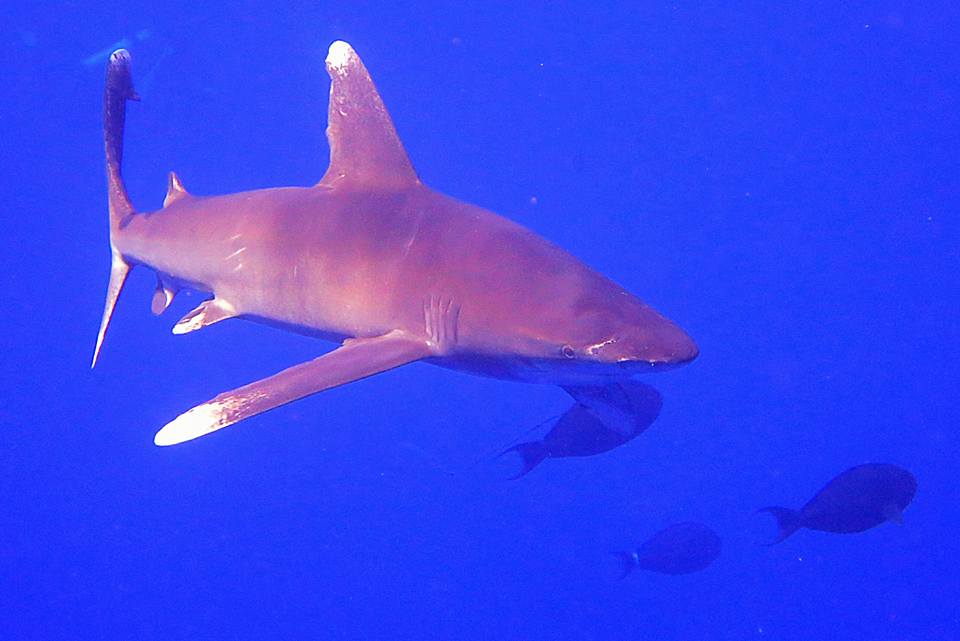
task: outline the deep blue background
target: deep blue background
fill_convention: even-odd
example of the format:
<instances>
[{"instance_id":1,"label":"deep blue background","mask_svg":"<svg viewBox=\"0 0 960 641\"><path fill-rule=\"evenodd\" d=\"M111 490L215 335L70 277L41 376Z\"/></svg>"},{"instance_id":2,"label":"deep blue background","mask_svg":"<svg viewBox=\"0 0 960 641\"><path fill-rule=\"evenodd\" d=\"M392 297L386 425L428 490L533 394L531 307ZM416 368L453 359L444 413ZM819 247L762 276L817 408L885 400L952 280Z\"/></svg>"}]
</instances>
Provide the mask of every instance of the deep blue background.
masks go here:
<instances>
[{"instance_id":1,"label":"deep blue background","mask_svg":"<svg viewBox=\"0 0 960 641\"><path fill-rule=\"evenodd\" d=\"M0 215L2 222L0 333L0 639L960 639L957 385L960 234L958 10L955 3L806 3L803 10L768 2L541 5L355 3L211 3L135 2L4 4L0 32ZM697 339L703 354L692 366L650 378L666 398L662 416L640 439L600 458L547 462L519 482L492 481L485 458L570 402L560 390L485 380L417 364L325 393L184 446L160 449L151 444L155 429L200 400L314 356L329 345L240 321L175 338L168 328L200 299L182 296L159 321L148 312L153 276L137 271L125 290L97 370L88 367L106 284L108 256L101 133L102 51L127 38L142 102L129 108L125 173L134 202L143 210L160 206L170 168L198 195L317 181L325 169L326 48L335 38L352 42L376 80L416 167L430 186L509 216L564 246L676 320ZM802 531L777 547L757 546L771 525L751 511L769 503L798 507L832 475L866 461L893 461L914 471L920 488L902 527L884 526L855 537ZM709 570L682 578L639 573L617 582L606 553L637 544L669 522L705 520L724 537L724 553Z\"/></svg>"}]
</instances>

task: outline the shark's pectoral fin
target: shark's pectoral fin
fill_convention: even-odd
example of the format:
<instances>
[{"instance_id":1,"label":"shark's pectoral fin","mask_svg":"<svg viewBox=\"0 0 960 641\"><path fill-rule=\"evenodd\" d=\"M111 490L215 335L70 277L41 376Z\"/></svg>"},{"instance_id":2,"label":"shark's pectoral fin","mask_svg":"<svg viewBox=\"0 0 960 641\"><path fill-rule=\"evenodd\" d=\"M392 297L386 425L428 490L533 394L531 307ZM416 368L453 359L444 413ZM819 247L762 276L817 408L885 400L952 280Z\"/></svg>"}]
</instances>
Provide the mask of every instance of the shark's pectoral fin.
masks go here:
<instances>
[{"instance_id":1,"label":"shark's pectoral fin","mask_svg":"<svg viewBox=\"0 0 960 641\"><path fill-rule=\"evenodd\" d=\"M398 330L379 337L355 339L346 342L341 347L318 358L292 367L267 378L219 395L213 399L193 408L162 428L155 436L155 443L162 446L175 444L190 440L312 394L370 376L428 356L432 353L425 341Z\"/></svg>"},{"instance_id":2,"label":"shark's pectoral fin","mask_svg":"<svg viewBox=\"0 0 960 641\"><path fill-rule=\"evenodd\" d=\"M178 321L171 331L175 334L185 334L202 328L237 315L236 310L228 303L220 299L215 298L205 301Z\"/></svg>"}]
</instances>

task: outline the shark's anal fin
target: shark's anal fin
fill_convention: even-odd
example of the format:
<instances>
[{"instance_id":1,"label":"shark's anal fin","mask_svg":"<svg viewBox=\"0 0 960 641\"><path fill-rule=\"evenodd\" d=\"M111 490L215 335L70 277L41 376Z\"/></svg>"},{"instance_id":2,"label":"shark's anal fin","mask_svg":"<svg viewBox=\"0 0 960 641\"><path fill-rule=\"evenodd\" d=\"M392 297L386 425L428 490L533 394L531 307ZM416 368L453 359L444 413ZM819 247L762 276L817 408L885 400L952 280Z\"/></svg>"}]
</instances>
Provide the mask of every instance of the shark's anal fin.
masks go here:
<instances>
[{"instance_id":1,"label":"shark's anal fin","mask_svg":"<svg viewBox=\"0 0 960 641\"><path fill-rule=\"evenodd\" d=\"M404 332L397 330L379 337L355 339L346 342L340 347L318 358L284 370L275 375L222 394L207 402L193 408L162 428L155 436L155 444L163 446L188 441L309 395L373 375L428 356L432 353L422 338L418 339Z\"/></svg>"},{"instance_id":2,"label":"shark's anal fin","mask_svg":"<svg viewBox=\"0 0 960 641\"><path fill-rule=\"evenodd\" d=\"M359 57L349 44L337 40L330 46L325 66L331 79L327 133L330 150L330 165L319 184L324 187L383 189L396 189L418 185L420 182L397 134L392 121L368 72Z\"/></svg>"},{"instance_id":3,"label":"shark's anal fin","mask_svg":"<svg viewBox=\"0 0 960 641\"><path fill-rule=\"evenodd\" d=\"M179 335L191 332L237 315L236 310L228 303L221 299L214 298L203 302L196 308L188 313L176 323L172 330L173 333Z\"/></svg>"},{"instance_id":4,"label":"shark's anal fin","mask_svg":"<svg viewBox=\"0 0 960 641\"><path fill-rule=\"evenodd\" d=\"M167 309L173 300L177 292L176 288L168 283L165 283L162 278L158 278L156 288L151 301L151 312L155 315L159 316Z\"/></svg>"}]
</instances>

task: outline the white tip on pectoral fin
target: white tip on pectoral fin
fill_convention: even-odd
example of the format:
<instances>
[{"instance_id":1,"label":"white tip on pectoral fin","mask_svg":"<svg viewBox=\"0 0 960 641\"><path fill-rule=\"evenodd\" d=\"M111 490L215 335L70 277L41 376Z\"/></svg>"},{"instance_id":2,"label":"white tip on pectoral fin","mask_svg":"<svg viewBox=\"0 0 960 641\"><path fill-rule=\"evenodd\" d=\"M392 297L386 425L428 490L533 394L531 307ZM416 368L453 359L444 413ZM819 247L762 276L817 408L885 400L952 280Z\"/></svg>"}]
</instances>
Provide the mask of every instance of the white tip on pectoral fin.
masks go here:
<instances>
[{"instance_id":1,"label":"white tip on pectoral fin","mask_svg":"<svg viewBox=\"0 0 960 641\"><path fill-rule=\"evenodd\" d=\"M228 398L219 401L216 399L195 407L181 415L157 432L154 439L154 443L159 446L169 446L192 440L232 424L236 420L231 420L231 415L241 410L244 403L242 398Z\"/></svg>"}]
</instances>

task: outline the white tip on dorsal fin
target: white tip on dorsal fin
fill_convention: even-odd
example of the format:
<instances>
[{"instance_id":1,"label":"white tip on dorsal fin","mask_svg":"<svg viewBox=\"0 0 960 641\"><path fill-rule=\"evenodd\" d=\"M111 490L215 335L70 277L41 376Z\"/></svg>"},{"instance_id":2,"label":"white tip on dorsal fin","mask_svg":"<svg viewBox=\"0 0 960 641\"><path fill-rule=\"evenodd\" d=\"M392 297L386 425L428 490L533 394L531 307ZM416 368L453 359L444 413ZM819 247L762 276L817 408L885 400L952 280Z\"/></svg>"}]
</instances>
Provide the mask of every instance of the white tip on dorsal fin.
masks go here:
<instances>
[{"instance_id":1,"label":"white tip on dorsal fin","mask_svg":"<svg viewBox=\"0 0 960 641\"><path fill-rule=\"evenodd\" d=\"M190 195L185 189L181 181L174 171L168 173L168 186L166 195L163 204L164 208L177 201L190 196Z\"/></svg>"},{"instance_id":2,"label":"white tip on dorsal fin","mask_svg":"<svg viewBox=\"0 0 960 641\"><path fill-rule=\"evenodd\" d=\"M330 148L330 164L320 184L325 187L344 186L358 186L366 188L400 188L419 184L419 180L398 137L392 121L370 76L359 57L350 45L342 41L336 41L330 46L325 66L331 79L329 102L327 136Z\"/></svg>"}]
</instances>

